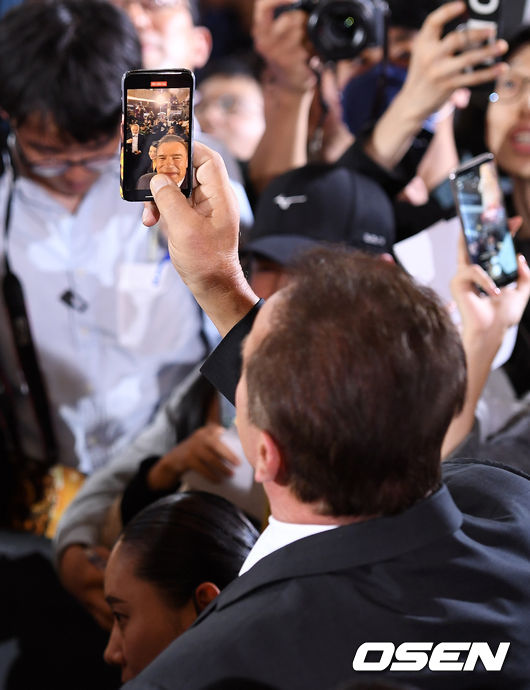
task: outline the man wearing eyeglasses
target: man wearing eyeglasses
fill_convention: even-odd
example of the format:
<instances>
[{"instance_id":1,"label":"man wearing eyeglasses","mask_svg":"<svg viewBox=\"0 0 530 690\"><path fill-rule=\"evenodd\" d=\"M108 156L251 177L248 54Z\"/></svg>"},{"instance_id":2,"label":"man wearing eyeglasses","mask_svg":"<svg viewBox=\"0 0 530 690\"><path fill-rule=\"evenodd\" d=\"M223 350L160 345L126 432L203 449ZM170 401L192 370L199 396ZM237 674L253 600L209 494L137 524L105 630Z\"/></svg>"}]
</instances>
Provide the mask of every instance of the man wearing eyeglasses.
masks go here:
<instances>
[{"instance_id":1,"label":"man wearing eyeglasses","mask_svg":"<svg viewBox=\"0 0 530 690\"><path fill-rule=\"evenodd\" d=\"M0 310L0 360L10 376L24 453L38 459L74 466L87 474L105 464L116 451L140 431L176 384L205 353L200 314L192 297L168 265L165 239L142 228L140 205L123 201L119 194L120 83L123 72L141 66L141 49L134 27L122 11L102 0L53 2L19 6L0 21L0 110L9 121L11 134L0 184L0 260L5 276L12 270L22 287L29 326L43 380L50 425L43 418L42 396L36 396L32 367L23 363L15 332L20 332L19 322Z\"/></svg>"}]
</instances>

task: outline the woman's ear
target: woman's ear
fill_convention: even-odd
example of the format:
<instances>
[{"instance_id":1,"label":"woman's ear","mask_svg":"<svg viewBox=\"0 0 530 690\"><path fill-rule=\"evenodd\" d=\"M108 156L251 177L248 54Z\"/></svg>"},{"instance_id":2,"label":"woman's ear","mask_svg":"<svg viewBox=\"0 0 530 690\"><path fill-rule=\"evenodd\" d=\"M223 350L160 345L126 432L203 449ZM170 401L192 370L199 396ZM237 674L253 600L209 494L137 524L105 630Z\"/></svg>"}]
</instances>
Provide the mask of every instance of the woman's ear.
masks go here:
<instances>
[{"instance_id":1,"label":"woman's ear","mask_svg":"<svg viewBox=\"0 0 530 690\"><path fill-rule=\"evenodd\" d=\"M194 597L198 613L200 613L220 594L220 590L213 582L202 582L195 590Z\"/></svg>"}]
</instances>

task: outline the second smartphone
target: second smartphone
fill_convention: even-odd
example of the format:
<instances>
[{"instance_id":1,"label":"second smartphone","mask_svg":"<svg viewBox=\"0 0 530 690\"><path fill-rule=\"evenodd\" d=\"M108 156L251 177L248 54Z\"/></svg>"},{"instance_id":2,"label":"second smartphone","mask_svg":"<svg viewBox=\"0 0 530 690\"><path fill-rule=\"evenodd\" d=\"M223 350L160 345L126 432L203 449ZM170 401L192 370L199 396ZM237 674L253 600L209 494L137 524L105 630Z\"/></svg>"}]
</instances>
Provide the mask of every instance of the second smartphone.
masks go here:
<instances>
[{"instance_id":1,"label":"second smartphone","mask_svg":"<svg viewBox=\"0 0 530 690\"><path fill-rule=\"evenodd\" d=\"M508 228L506 211L493 154L486 153L472 159L455 170L449 175L458 213L463 229L469 256L472 262L480 265L488 274L499 288L517 280L518 272L517 259L511 235Z\"/></svg>"},{"instance_id":2,"label":"second smartphone","mask_svg":"<svg viewBox=\"0 0 530 690\"><path fill-rule=\"evenodd\" d=\"M173 69L161 71L137 70L126 72L122 81L123 137L121 167L121 186L123 198L129 201L153 200L149 184L152 177L158 173L164 173L179 187L185 196L189 196L192 188L192 163L194 74L186 69Z\"/></svg>"}]
</instances>

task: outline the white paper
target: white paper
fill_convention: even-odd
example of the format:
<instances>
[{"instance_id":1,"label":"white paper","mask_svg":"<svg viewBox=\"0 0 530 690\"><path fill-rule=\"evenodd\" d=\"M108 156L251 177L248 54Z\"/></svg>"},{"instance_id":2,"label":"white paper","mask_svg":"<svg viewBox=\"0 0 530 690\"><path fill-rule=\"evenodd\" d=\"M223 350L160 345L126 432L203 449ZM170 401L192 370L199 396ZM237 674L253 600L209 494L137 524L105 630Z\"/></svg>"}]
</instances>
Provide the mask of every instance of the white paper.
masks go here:
<instances>
[{"instance_id":1,"label":"white paper","mask_svg":"<svg viewBox=\"0 0 530 690\"><path fill-rule=\"evenodd\" d=\"M254 517L261 522L265 520L267 509L267 500L262 486L254 481L254 471L244 454L236 429L234 425L224 431L220 439L241 461L240 466L228 465L233 471L233 475L218 483L213 482L193 471L186 472L182 478L181 490L201 490L221 496L232 502L245 512Z\"/></svg>"},{"instance_id":2,"label":"white paper","mask_svg":"<svg viewBox=\"0 0 530 690\"><path fill-rule=\"evenodd\" d=\"M458 254L458 244L461 228L459 219L455 217L448 221L441 221L421 232L394 245L394 251L402 266L419 282L432 288L442 299L448 305L453 301L450 290L450 283L456 271ZM492 369L500 367L508 360L512 353L517 335L518 327L514 326L508 330L493 362ZM456 324L460 323L460 315L457 309L451 309L451 316Z\"/></svg>"}]
</instances>

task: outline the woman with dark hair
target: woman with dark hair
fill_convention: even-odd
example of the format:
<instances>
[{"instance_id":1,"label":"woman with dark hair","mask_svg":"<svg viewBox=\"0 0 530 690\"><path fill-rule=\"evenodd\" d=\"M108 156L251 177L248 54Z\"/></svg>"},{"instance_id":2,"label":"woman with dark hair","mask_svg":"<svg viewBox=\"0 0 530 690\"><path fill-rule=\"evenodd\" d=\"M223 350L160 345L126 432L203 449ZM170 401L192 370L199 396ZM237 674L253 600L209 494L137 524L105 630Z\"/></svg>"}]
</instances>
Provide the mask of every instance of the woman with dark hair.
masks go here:
<instances>
[{"instance_id":1,"label":"woman with dark hair","mask_svg":"<svg viewBox=\"0 0 530 690\"><path fill-rule=\"evenodd\" d=\"M485 138L487 148L495 155L497 164L511 181L510 210L522 218L522 224L515 239L517 249L530 261L530 59L530 27L525 27L512 38L504 60L510 68L497 79L494 90L490 95L485 117ZM527 309L520 324L517 342L514 353L505 367L518 396L530 391L530 313Z\"/></svg>"},{"instance_id":2,"label":"woman with dark hair","mask_svg":"<svg viewBox=\"0 0 530 690\"><path fill-rule=\"evenodd\" d=\"M509 69L497 79L494 92L490 95L486 115L486 142L488 147L495 155L498 164L511 179L513 184L513 201L515 210L523 219L523 225L518 234L519 239L530 239L530 91L528 87L530 82L530 27L526 27L510 40L509 50L504 59L509 64Z\"/></svg>"},{"instance_id":3,"label":"woman with dark hair","mask_svg":"<svg viewBox=\"0 0 530 690\"><path fill-rule=\"evenodd\" d=\"M174 494L147 506L126 527L111 553L105 572L105 597L112 611L114 622L104 657L107 663L121 666L122 683L132 679L189 626L226 585L235 578L258 536L257 531L239 509L221 497L203 492L185 492Z\"/></svg>"}]
</instances>

